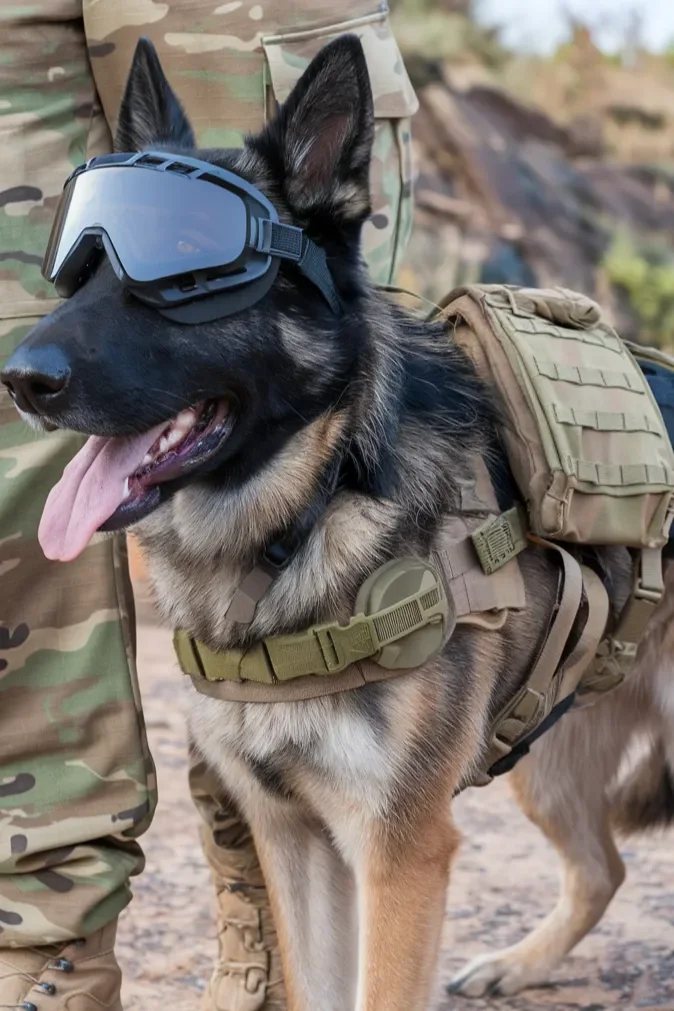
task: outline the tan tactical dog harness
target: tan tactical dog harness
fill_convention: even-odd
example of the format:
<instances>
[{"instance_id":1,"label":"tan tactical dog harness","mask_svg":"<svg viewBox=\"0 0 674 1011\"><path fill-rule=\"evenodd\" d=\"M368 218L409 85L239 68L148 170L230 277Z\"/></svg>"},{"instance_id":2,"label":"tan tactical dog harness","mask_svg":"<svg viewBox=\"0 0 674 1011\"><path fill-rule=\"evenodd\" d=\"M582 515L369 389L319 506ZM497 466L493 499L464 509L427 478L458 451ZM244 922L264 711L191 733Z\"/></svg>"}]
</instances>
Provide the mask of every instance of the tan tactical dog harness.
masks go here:
<instances>
[{"instance_id":1,"label":"tan tactical dog harness","mask_svg":"<svg viewBox=\"0 0 674 1011\"><path fill-rule=\"evenodd\" d=\"M472 784L481 785L512 765L516 756L581 694L602 692L617 686L631 670L644 628L663 594L662 549L667 541L674 508L674 454L660 410L631 350L603 318L597 303L565 289L538 290L501 286L470 286L453 291L437 314L502 402L505 420L500 433L517 486L527 507L501 512L484 462L476 461L473 481L462 486L461 514L447 519L430 559L396 559L373 574L358 593L354 616L347 625L325 623L296 634L266 638L247 649L216 652L179 630L174 640L181 667L201 693L232 700L269 702L304 699L351 689L423 666L443 647L458 621L488 630L502 628L509 611L526 607L524 584L517 558L522 551L548 549L560 563L557 596L543 644L523 686L494 719L487 748ZM609 626L609 599L600 576L564 545L620 545L634 550L634 587L614 628ZM234 597L227 616L248 624L274 575L260 566L245 578ZM578 640L569 645L582 608L585 619ZM674 360L651 350L658 363L674 371Z\"/></svg>"}]
</instances>

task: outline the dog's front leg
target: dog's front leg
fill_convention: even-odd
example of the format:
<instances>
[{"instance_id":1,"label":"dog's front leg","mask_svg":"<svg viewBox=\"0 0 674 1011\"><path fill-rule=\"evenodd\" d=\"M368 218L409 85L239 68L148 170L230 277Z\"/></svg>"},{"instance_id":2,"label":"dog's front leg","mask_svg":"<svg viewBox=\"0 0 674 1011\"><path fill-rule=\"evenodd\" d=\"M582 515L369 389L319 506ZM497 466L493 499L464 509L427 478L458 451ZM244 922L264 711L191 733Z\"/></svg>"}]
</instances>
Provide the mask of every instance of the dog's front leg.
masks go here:
<instances>
[{"instance_id":1,"label":"dog's front leg","mask_svg":"<svg viewBox=\"0 0 674 1011\"><path fill-rule=\"evenodd\" d=\"M356 866L360 929L357 1011L425 1011L431 989L440 939L451 860L458 844L459 837L443 804L428 814L425 820L404 828L394 822L377 824Z\"/></svg>"},{"instance_id":2,"label":"dog's front leg","mask_svg":"<svg viewBox=\"0 0 674 1011\"><path fill-rule=\"evenodd\" d=\"M278 935L286 987L288 1011L354 1011L357 955L357 929L354 876L339 857L326 833L316 824L308 822L296 808L289 804L272 804L264 817L257 816L252 823L254 839L267 886Z\"/></svg>"}]
</instances>

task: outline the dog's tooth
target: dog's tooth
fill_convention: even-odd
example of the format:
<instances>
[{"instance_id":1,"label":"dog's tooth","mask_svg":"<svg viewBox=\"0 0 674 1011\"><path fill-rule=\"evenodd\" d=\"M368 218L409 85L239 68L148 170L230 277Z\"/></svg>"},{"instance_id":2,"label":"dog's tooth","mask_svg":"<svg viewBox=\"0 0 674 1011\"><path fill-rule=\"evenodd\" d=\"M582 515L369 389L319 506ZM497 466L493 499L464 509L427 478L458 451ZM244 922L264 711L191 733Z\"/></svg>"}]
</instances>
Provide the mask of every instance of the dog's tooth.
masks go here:
<instances>
[{"instance_id":1,"label":"dog's tooth","mask_svg":"<svg viewBox=\"0 0 674 1011\"><path fill-rule=\"evenodd\" d=\"M196 416L193 410L187 409L178 414L174 420L165 438L167 442L167 448L173 448L185 439L185 438L194 427L196 420ZM163 440L159 447L164 451Z\"/></svg>"},{"instance_id":2,"label":"dog's tooth","mask_svg":"<svg viewBox=\"0 0 674 1011\"><path fill-rule=\"evenodd\" d=\"M185 411L178 416L174 425L174 429L183 434L187 434L194 426L196 422L196 415L190 411Z\"/></svg>"},{"instance_id":3,"label":"dog's tooth","mask_svg":"<svg viewBox=\"0 0 674 1011\"><path fill-rule=\"evenodd\" d=\"M169 448L173 447L179 443L184 439L186 433L183 429L174 427L171 430L166 440Z\"/></svg>"},{"instance_id":4,"label":"dog's tooth","mask_svg":"<svg viewBox=\"0 0 674 1011\"><path fill-rule=\"evenodd\" d=\"M161 454L167 452L169 448L169 442L168 437L162 436L159 443L159 453Z\"/></svg>"},{"instance_id":5,"label":"dog's tooth","mask_svg":"<svg viewBox=\"0 0 674 1011\"><path fill-rule=\"evenodd\" d=\"M124 489L123 500L125 500L130 496L131 492L129 482L129 478L127 477L124 484Z\"/></svg>"},{"instance_id":6,"label":"dog's tooth","mask_svg":"<svg viewBox=\"0 0 674 1011\"><path fill-rule=\"evenodd\" d=\"M187 430L193 426L195 421L195 413L193 409L188 408L179 413L174 420L173 427L182 428Z\"/></svg>"},{"instance_id":7,"label":"dog's tooth","mask_svg":"<svg viewBox=\"0 0 674 1011\"><path fill-rule=\"evenodd\" d=\"M148 453L146 453L142 461L142 466L144 466L148 465L153 462L154 457L153 456L149 451Z\"/></svg>"}]
</instances>

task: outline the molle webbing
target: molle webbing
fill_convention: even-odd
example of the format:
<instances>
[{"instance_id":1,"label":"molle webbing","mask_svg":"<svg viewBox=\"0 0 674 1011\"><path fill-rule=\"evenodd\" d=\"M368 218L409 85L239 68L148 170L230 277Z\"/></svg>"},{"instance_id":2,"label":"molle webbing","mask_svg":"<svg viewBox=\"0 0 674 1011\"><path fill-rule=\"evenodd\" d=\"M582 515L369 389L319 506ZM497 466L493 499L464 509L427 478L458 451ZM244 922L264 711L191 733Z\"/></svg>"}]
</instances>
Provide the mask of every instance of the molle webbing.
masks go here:
<instances>
[{"instance_id":1,"label":"molle webbing","mask_svg":"<svg viewBox=\"0 0 674 1011\"><path fill-rule=\"evenodd\" d=\"M440 317L452 324L454 341L472 358L481 377L497 390L506 418L501 433L514 477L528 508L530 529L541 537L584 544L617 545L635 548L662 548L668 539L674 488L674 454L663 418L647 381L629 349L603 317L595 302L564 289L537 290L495 285L458 288L445 299Z\"/></svg>"},{"instance_id":2,"label":"molle webbing","mask_svg":"<svg viewBox=\"0 0 674 1011\"><path fill-rule=\"evenodd\" d=\"M617 545L639 550L633 591L614 630L601 639L595 657L583 677L578 692L602 692L616 686L631 671L645 626L663 594L661 551L668 539L674 511L674 452L666 426L652 390L637 361L639 357L674 372L674 360L663 354L626 345L606 320L596 302L562 288L539 290L496 285L473 286L457 289L443 300L440 316L453 326L453 338L473 361L480 376L498 393L505 419L500 431L514 477L527 507L529 529L543 539L582 544Z\"/></svg>"}]
</instances>

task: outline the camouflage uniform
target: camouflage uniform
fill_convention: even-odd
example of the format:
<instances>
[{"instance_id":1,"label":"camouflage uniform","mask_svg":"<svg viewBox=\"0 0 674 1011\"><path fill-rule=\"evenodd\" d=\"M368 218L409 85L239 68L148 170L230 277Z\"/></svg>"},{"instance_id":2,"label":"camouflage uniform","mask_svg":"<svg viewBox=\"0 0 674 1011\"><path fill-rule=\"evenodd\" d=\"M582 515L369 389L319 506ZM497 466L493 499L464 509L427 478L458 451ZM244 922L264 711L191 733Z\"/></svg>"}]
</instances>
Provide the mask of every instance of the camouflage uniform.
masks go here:
<instances>
[{"instance_id":1,"label":"camouflage uniform","mask_svg":"<svg viewBox=\"0 0 674 1011\"><path fill-rule=\"evenodd\" d=\"M76 562L63 566L43 560L35 535L44 499L79 442L68 434L37 435L21 424L4 389L0 393L0 692L4 724L0 738L0 946L28 946L84 936L113 919L129 900L128 878L142 868L142 855L134 840L151 821L155 800L154 774L146 743L136 684L131 629L133 619L123 542L95 542ZM152 37L169 79L184 103L201 146L237 146L282 102L313 55L333 36L352 30L361 36L369 64L375 102L376 132L372 179L374 212L364 231L366 254L376 281L391 282L412 226L409 119L417 104L390 30L383 0L166 0L33 0L29 3L0 1L0 362L9 355L38 317L54 308L53 291L41 277L39 267L61 186L69 171L88 157L108 151L128 67L139 35ZM231 877L252 875L260 888L248 837L230 830L236 819L225 801L215 802L208 771L193 763L190 784L206 822L206 848L210 862ZM254 1009L254 982L245 982Z\"/></svg>"}]
</instances>

